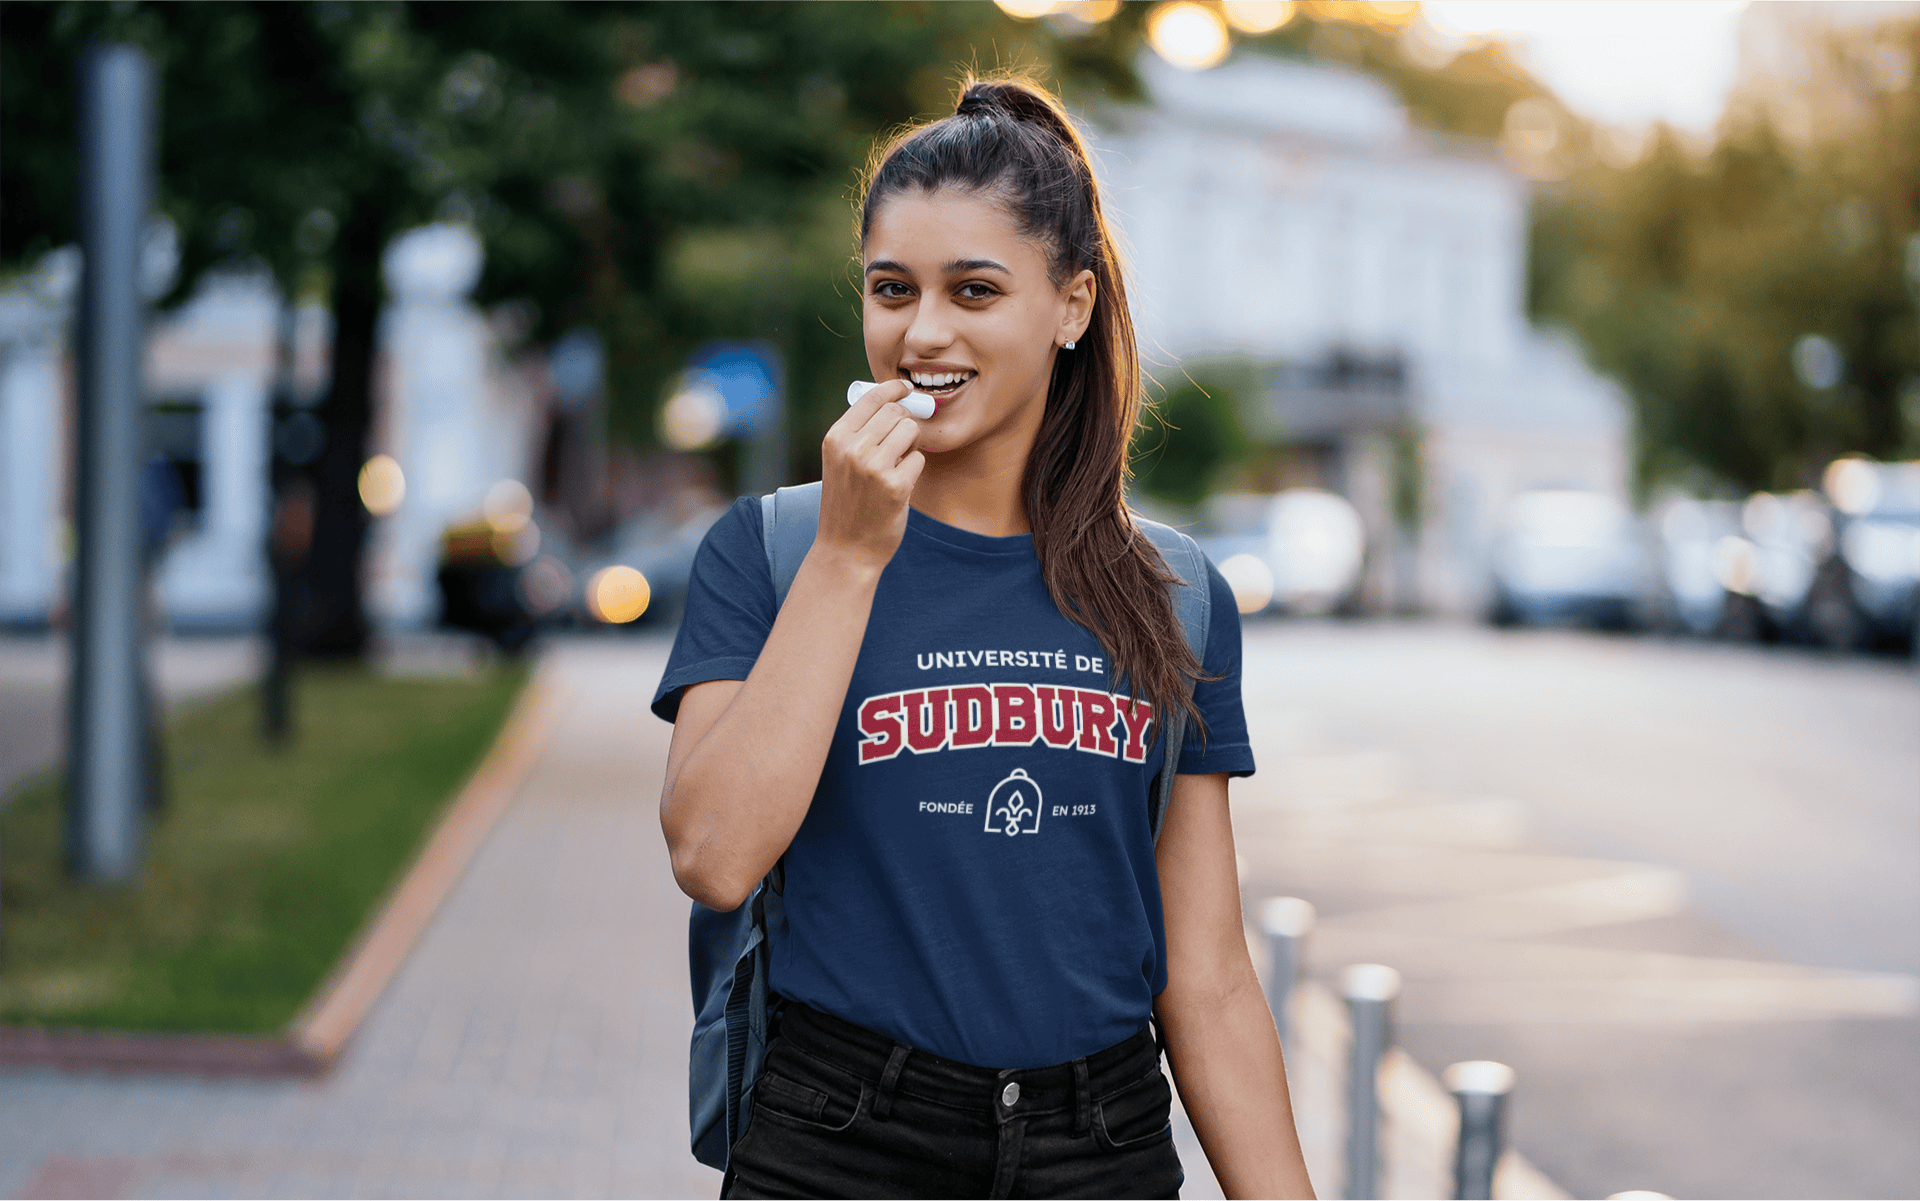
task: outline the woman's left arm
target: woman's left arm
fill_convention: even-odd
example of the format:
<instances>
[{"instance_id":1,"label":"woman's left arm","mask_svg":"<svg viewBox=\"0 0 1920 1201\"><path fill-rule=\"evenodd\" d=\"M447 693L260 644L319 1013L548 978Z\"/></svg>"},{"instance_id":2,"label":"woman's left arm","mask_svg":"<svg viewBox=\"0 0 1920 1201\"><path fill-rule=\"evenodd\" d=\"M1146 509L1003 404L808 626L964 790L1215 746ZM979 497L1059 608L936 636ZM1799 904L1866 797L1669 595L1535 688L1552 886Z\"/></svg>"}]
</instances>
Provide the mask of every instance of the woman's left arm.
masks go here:
<instances>
[{"instance_id":1,"label":"woman's left arm","mask_svg":"<svg viewBox=\"0 0 1920 1201\"><path fill-rule=\"evenodd\" d=\"M1295 1128L1280 1043L1245 942L1228 801L1227 775L1178 775L1155 855L1163 899L1169 980L1155 1005L1182 1102L1226 1197L1313 1198Z\"/></svg>"}]
</instances>

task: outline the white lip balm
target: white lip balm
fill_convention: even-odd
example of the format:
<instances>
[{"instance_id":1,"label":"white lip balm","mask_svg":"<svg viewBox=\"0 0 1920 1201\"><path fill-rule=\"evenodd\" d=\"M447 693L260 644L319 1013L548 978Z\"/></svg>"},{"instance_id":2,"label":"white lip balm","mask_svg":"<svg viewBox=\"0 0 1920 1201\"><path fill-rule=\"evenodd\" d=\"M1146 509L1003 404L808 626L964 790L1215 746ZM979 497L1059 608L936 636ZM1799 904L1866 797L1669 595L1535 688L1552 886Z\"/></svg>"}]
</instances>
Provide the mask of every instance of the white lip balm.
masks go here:
<instances>
[{"instance_id":1,"label":"white lip balm","mask_svg":"<svg viewBox=\"0 0 1920 1201\"><path fill-rule=\"evenodd\" d=\"M926 420L932 417L936 409L935 401L930 397L922 393L910 391L908 395L898 402L911 416L921 420ZM847 401L849 406L856 404L867 392L880 385L875 382L855 381L848 386Z\"/></svg>"}]
</instances>

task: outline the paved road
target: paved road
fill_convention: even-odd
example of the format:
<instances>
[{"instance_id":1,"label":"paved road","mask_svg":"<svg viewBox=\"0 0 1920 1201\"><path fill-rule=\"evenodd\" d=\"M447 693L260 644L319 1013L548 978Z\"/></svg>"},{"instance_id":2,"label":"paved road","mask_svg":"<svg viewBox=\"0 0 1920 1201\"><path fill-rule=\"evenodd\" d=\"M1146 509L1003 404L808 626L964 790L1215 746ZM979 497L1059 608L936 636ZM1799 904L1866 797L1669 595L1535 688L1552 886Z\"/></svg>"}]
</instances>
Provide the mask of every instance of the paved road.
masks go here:
<instances>
[{"instance_id":1,"label":"paved road","mask_svg":"<svg viewBox=\"0 0 1920 1201\"><path fill-rule=\"evenodd\" d=\"M1314 961L1327 976L1349 961L1389 962L1408 977L1400 1012L1403 1044L1429 1069L1484 1056L1519 1068L1514 1141L1555 1180L1583 1197L1645 1187L1680 1196L1911 1196L1920 1190L1920 1144L1911 1135L1920 1087L1920 735L1920 679L1902 664L1555 633L1505 634L1440 626L1259 625L1248 626L1246 694L1263 771L1236 791L1236 830L1247 865L1247 898L1293 892L1320 906Z\"/></svg>"}]
</instances>

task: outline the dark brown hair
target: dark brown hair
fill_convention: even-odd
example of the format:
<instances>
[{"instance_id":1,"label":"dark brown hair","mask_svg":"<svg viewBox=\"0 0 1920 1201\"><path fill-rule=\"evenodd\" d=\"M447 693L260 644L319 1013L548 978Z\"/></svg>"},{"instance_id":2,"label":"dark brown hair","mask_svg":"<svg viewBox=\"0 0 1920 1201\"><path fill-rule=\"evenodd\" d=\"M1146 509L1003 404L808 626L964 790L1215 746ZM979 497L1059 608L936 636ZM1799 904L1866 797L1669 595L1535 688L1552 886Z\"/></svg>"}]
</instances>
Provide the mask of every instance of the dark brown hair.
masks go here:
<instances>
[{"instance_id":1,"label":"dark brown hair","mask_svg":"<svg viewBox=\"0 0 1920 1201\"><path fill-rule=\"evenodd\" d=\"M1084 269L1094 273L1095 301L1088 329L1074 349L1057 354L1041 426L1024 469L1023 495L1044 580L1059 610L1091 632L1110 654L1115 680L1124 674L1134 697L1144 696L1161 716L1183 706L1197 729L1201 720L1187 684L1203 672L1175 613L1169 588L1177 580L1147 536L1136 527L1124 497L1129 440L1142 405L1140 366L1115 239L1104 216L1087 149L1057 98L1027 79L966 79L954 114L903 132L877 150L865 182L858 229L863 246L879 208L896 193L954 188L992 198L1005 206L1021 233L1047 249L1051 281L1058 289Z\"/></svg>"}]
</instances>

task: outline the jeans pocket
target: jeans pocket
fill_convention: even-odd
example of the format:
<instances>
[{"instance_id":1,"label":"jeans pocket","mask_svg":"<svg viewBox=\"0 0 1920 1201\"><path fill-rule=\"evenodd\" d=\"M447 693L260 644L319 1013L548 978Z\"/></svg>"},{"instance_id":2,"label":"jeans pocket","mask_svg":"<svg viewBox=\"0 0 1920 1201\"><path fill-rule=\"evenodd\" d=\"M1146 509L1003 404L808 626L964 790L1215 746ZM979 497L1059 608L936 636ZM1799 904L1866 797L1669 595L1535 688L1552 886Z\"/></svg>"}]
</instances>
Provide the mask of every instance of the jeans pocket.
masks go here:
<instances>
[{"instance_id":1,"label":"jeans pocket","mask_svg":"<svg viewBox=\"0 0 1920 1201\"><path fill-rule=\"evenodd\" d=\"M752 1113L756 1120L763 1115L770 1116L782 1124L800 1126L828 1133L842 1131L850 1127L865 1103L865 1086L852 1098L797 1082L769 1071L763 1073L755 1086Z\"/></svg>"},{"instance_id":2,"label":"jeans pocket","mask_svg":"<svg viewBox=\"0 0 1920 1201\"><path fill-rule=\"evenodd\" d=\"M1170 1123L1171 1089L1166 1077L1156 1066L1151 1074L1097 1100L1094 1106L1094 1126L1100 1141L1113 1150L1142 1145L1171 1136Z\"/></svg>"}]
</instances>

